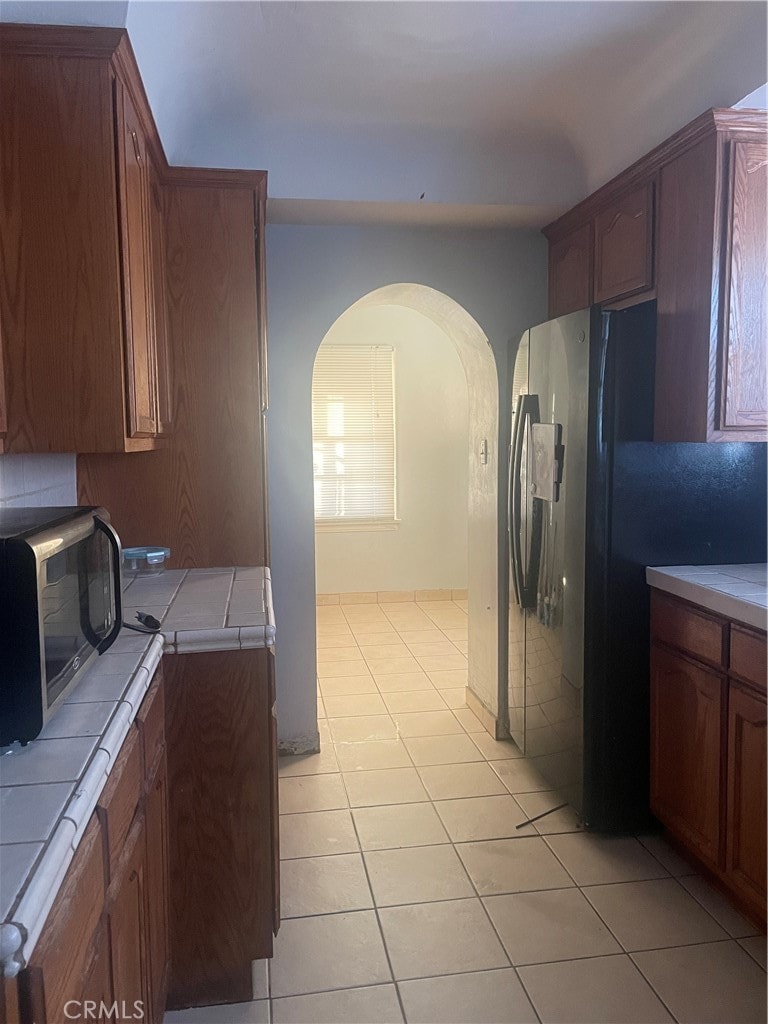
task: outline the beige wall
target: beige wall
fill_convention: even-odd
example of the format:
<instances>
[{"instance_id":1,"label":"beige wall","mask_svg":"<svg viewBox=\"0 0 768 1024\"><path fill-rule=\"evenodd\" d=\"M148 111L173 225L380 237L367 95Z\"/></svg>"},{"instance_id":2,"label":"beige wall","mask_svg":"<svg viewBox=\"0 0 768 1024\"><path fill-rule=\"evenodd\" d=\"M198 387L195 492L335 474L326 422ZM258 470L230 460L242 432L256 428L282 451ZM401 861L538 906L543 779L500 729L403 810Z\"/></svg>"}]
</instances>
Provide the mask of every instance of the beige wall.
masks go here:
<instances>
[{"instance_id":1,"label":"beige wall","mask_svg":"<svg viewBox=\"0 0 768 1024\"><path fill-rule=\"evenodd\" d=\"M393 305L350 309L338 319L324 338L324 343L338 345L391 345L395 351L395 376L398 524L395 529L342 530L322 527L316 530L316 584L318 593L451 588L464 589L467 585L468 475L469 445L466 377L453 342L435 323L413 309Z\"/></svg>"}]
</instances>

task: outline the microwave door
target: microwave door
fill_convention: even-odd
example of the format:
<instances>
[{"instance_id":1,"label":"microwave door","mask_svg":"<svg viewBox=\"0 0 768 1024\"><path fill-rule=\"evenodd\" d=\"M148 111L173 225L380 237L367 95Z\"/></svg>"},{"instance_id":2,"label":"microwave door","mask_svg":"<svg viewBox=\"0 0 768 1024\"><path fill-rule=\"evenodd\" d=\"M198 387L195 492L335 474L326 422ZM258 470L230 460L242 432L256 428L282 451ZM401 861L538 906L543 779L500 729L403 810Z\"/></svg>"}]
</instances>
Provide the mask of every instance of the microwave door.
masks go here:
<instances>
[{"instance_id":1,"label":"microwave door","mask_svg":"<svg viewBox=\"0 0 768 1024\"><path fill-rule=\"evenodd\" d=\"M110 646L122 627L122 613L120 567L121 558L119 541L115 532L108 523L98 517L94 517L95 531L87 543L80 546L79 583L81 633L89 644L100 654Z\"/></svg>"}]
</instances>

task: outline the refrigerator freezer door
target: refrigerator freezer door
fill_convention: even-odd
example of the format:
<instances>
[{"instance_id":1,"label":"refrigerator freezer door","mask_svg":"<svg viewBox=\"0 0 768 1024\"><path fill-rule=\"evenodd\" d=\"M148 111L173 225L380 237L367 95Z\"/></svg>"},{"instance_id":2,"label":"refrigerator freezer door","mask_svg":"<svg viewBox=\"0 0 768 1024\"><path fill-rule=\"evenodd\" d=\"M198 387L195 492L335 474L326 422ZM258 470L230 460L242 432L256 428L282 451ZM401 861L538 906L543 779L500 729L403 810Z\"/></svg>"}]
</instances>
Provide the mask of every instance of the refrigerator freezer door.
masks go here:
<instances>
[{"instance_id":1,"label":"refrigerator freezer door","mask_svg":"<svg viewBox=\"0 0 768 1024\"><path fill-rule=\"evenodd\" d=\"M524 467L527 462L526 436L522 430L524 399L527 394L528 381L529 331L525 331L518 346L514 368L511 401L512 412L508 486L508 524L510 558L509 573L508 662L508 706L510 734L521 749L525 751L525 619L522 576L522 551L527 548L526 525L522 518L523 507L522 492L524 485Z\"/></svg>"},{"instance_id":2,"label":"refrigerator freezer door","mask_svg":"<svg viewBox=\"0 0 768 1024\"><path fill-rule=\"evenodd\" d=\"M525 613L524 737L526 753L542 774L577 810L581 810L583 759L582 718L584 674L584 598L589 390L590 310L582 310L530 330L528 392L537 397L541 426L533 427L526 455L523 521L537 526L527 531L526 566L535 569L534 594ZM551 457L546 457L538 448L545 444L551 448Z\"/></svg>"}]
</instances>

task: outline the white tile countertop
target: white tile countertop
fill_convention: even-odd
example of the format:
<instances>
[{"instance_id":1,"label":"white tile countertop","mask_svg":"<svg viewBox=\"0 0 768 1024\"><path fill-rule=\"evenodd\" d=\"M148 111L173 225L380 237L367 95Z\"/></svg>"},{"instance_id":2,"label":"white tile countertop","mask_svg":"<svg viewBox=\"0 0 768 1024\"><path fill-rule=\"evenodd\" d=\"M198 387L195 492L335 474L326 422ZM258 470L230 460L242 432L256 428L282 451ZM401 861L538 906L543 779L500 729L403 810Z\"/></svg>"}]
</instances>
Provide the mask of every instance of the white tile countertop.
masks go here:
<instances>
[{"instance_id":1,"label":"white tile countertop","mask_svg":"<svg viewBox=\"0 0 768 1024\"><path fill-rule=\"evenodd\" d=\"M117 641L93 665L53 716L39 737L24 747L17 744L0 750L0 922L0 960L6 977L13 977L28 962L67 869L163 653L170 654L273 646L275 631L269 570L259 566L215 569L170 570L154 577L137 577L124 583L123 620L133 622L137 610L147 611L161 621L161 631L154 636L123 629Z\"/></svg>"},{"instance_id":2,"label":"white tile countertop","mask_svg":"<svg viewBox=\"0 0 768 1024\"><path fill-rule=\"evenodd\" d=\"M137 610L148 612L161 621L165 642L164 651L179 653L272 646L275 638L275 627L272 603L270 570L262 567L239 567L234 568L170 570L154 577L137 577L125 587L123 595L123 617L126 622L133 622Z\"/></svg>"},{"instance_id":3,"label":"white tile countertop","mask_svg":"<svg viewBox=\"0 0 768 1024\"><path fill-rule=\"evenodd\" d=\"M646 580L649 585L691 602L723 616L764 631L768 623L768 566L764 564L742 565L679 566L651 567L646 568Z\"/></svg>"}]
</instances>

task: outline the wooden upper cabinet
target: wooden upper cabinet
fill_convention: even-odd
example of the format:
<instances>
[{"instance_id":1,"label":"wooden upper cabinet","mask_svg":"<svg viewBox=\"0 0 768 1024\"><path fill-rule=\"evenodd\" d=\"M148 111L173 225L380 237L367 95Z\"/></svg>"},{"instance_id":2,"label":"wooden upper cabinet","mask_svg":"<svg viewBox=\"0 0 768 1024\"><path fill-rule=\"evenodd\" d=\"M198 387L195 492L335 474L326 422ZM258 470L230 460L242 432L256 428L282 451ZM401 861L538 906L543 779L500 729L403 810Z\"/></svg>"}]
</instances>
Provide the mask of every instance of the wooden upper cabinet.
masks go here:
<instances>
[{"instance_id":1,"label":"wooden upper cabinet","mask_svg":"<svg viewBox=\"0 0 768 1024\"><path fill-rule=\"evenodd\" d=\"M660 170L657 300L658 304L655 439L659 441L758 441L768 439L768 356L765 337L768 330L766 198L768 183L767 132L761 139L741 135L741 130L713 132Z\"/></svg>"},{"instance_id":2,"label":"wooden upper cabinet","mask_svg":"<svg viewBox=\"0 0 768 1024\"><path fill-rule=\"evenodd\" d=\"M648 290L653 286L653 256L654 186L648 183L614 202L596 216L594 223L594 301L601 303L619 299Z\"/></svg>"},{"instance_id":3,"label":"wooden upper cabinet","mask_svg":"<svg viewBox=\"0 0 768 1024\"><path fill-rule=\"evenodd\" d=\"M549 241L549 314L554 317L594 302L616 308L657 298L654 439L661 442L768 441L768 115L763 110L710 109L543 230Z\"/></svg>"},{"instance_id":4,"label":"wooden upper cabinet","mask_svg":"<svg viewBox=\"0 0 768 1024\"><path fill-rule=\"evenodd\" d=\"M158 434L164 435L170 433L172 422L172 374L167 315L166 288L166 240L164 218L164 196L159 174L151 161L149 179L151 257L153 294L153 317L155 352L156 388L156 429Z\"/></svg>"},{"instance_id":5,"label":"wooden upper cabinet","mask_svg":"<svg viewBox=\"0 0 768 1024\"><path fill-rule=\"evenodd\" d=\"M158 445L162 398L157 376L154 252L150 226L150 151L162 155L124 30L29 25L0 24L0 152L0 314L5 384L0 402L7 415L6 452L119 452L152 449Z\"/></svg>"},{"instance_id":6,"label":"wooden upper cabinet","mask_svg":"<svg viewBox=\"0 0 768 1024\"><path fill-rule=\"evenodd\" d=\"M728 186L725 252L724 303L720 349L720 427L737 440L739 431L760 431L768 428L768 306L766 295L768 284L768 147L765 141L733 141L727 144Z\"/></svg>"},{"instance_id":7,"label":"wooden upper cabinet","mask_svg":"<svg viewBox=\"0 0 768 1024\"><path fill-rule=\"evenodd\" d=\"M549 306L550 316L554 318L589 306L591 302L592 246L592 226L588 224L579 228L550 245L549 262Z\"/></svg>"},{"instance_id":8,"label":"wooden upper cabinet","mask_svg":"<svg viewBox=\"0 0 768 1024\"><path fill-rule=\"evenodd\" d=\"M150 182L147 149L144 133L132 100L121 82L115 81L115 102L124 305L128 416L129 432L132 437L152 437L157 431L157 413L155 339L153 291Z\"/></svg>"}]
</instances>

